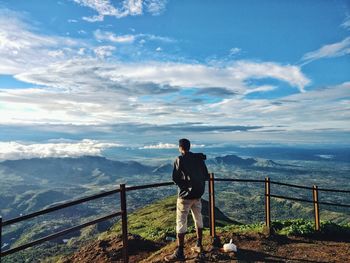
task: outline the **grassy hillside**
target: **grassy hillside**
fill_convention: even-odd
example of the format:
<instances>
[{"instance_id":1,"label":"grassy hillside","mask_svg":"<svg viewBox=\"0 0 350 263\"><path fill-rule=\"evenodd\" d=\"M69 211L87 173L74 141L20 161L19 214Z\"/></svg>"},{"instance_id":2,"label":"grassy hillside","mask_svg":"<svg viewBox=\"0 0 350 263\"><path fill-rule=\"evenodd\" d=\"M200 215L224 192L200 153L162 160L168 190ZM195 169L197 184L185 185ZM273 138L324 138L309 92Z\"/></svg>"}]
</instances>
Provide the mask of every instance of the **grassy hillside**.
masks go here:
<instances>
[{"instance_id":1,"label":"grassy hillside","mask_svg":"<svg viewBox=\"0 0 350 263\"><path fill-rule=\"evenodd\" d=\"M129 233L140 235L142 237L150 240L159 241L165 241L166 236L175 237L175 232L176 202L177 196L172 196L144 207L134 212L128 216L128 229ZM239 223L231 220L223 214L220 210L216 209L217 225L219 226L223 226L231 224L239 224ZM202 200L202 209L204 225L205 227L209 227L208 208L208 203L206 200ZM121 233L121 223L119 222L114 225L109 232L102 236L107 237L116 233ZM194 223L192 217L189 216L188 224L189 232L194 232Z\"/></svg>"}]
</instances>

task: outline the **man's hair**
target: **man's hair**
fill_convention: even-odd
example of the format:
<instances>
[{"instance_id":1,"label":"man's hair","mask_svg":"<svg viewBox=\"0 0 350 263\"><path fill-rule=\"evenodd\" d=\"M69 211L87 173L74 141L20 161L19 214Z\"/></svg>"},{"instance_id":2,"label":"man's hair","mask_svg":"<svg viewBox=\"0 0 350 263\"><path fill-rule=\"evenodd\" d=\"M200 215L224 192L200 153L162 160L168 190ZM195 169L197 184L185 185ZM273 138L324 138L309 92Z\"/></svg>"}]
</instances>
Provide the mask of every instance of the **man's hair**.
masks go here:
<instances>
[{"instance_id":1,"label":"man's hair","mask_svg":"<svg viewBox=\"0 0 350 263\"><path fill-rule=\"evenodd\" d=\"M181 146L185 151L189 151L190 149L190 141L188 139L182 138L184 139L180 139L179 142L179 147Z\"/></svg>"}]
</instances>

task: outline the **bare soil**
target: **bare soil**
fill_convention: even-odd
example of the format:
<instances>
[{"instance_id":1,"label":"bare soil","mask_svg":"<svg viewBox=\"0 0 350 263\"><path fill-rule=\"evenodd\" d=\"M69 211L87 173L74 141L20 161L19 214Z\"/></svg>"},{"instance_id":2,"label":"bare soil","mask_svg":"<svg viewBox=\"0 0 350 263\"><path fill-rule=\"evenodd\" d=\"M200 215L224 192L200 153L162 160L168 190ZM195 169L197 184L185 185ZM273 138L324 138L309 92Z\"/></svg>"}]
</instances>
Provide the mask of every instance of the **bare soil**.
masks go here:
<instances>
[{"instance_id":1,"label":"bare soil","mask_svg":"<svg viewBox=\"0 0 350 263\"><path fill-rule=\"evenodd\" d=\"M210 238L204 239L204 254L199 254L191 252L191 248L195 243L195 237L189 236L186 240L185 252L186 258L186 262L328 262L350 262L350 238L324 237L318 237L308 238L304 237L268 236L260 233L244 234L233 234L225 233L220 235L221 243L227 243L232 238L238 249L237 253L225 253L220 249L212 247ZM108 262L122 262L122 242L120 237L115 237L108 240L100 241L96 241L82 248L70 257L65 259L64 263L89 262L99 263ZM130 235L129 240L129 262L137 262L150 263L163 262L166 255L172 254L176 246L176 242L164 243L158 243L143 239L140 236Z\"/></svg>"}]
</instances>

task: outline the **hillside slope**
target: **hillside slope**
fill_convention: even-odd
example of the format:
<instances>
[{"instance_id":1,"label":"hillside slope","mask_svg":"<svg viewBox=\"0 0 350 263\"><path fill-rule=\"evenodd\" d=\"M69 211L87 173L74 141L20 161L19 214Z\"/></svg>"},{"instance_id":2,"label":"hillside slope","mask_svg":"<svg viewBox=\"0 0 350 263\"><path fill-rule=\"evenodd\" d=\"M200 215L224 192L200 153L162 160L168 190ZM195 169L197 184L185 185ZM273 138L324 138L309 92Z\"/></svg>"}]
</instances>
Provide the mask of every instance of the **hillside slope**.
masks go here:
<instances>
[{"instance_id":1,"label":"hillside slope","mask_svg":"<svg viewBox=\"0 0 350 263\"><path fill-rule=\"evenodd\" d=\"M276 234L270 237L264 234L263 224L247 225L241 225L231 221L218 210L217 212L221 227L217 227L217 232L223 244L232 239L239 249L237 253L225 253L218 249L214 249L211 245L211 240L207 229L204 233L204 245L205 253L201 255L193 254L190 249L195 243L195 235L193 227L189 228L189 233L186 238L186 262L237 262L241 261L276 262L347 262L350 258L350 226L341 227L337 224L323 223L323 233L316 235L312 231L312 224L302 220L292 220L274 223ZM163 258L174 251L176 244L170 237L174 237L175 217L175 205L176 197L170 197L145 207L128 216L129 230L129 248L130 262L163 262ZM119 223L98 239L88 244L69 257L61 258L59 262L69 263L86 262L122 262L122 242ZM306 234L306 236L285 235L292 234ZM204 210L208 204L203 203ZM194 224L190 221L190 225Z\"/></svg>"}]
</instances>

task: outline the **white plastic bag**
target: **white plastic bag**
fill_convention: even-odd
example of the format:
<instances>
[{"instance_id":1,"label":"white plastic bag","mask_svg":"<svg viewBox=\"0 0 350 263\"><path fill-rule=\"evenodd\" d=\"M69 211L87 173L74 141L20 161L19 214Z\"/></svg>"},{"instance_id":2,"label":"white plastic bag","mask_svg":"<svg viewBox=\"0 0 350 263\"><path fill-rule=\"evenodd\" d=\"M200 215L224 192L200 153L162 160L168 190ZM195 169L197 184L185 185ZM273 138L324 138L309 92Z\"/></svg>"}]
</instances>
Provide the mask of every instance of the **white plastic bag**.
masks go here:
<instances>
[{"instance_id":1,"label":"white plastic bag","mask_svg":"<svg viewBox=\"0 0 350 263\"><path fill-rule=\"evenodd\" d=\"M236 245L232 243L232 239L231 238L230 243L224 244L223 249L225 252L237 252L237 247Z\"/></svg>"}]
</instances>

